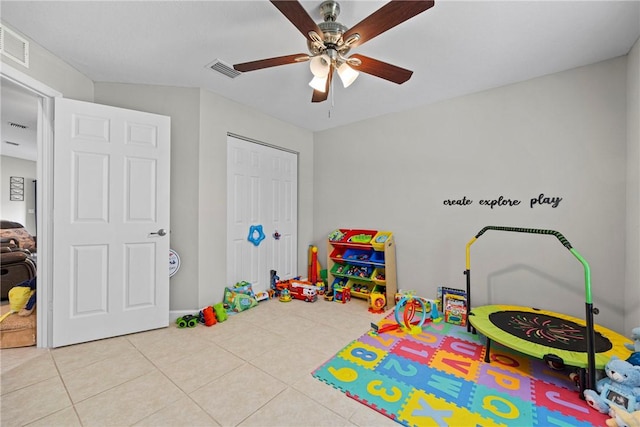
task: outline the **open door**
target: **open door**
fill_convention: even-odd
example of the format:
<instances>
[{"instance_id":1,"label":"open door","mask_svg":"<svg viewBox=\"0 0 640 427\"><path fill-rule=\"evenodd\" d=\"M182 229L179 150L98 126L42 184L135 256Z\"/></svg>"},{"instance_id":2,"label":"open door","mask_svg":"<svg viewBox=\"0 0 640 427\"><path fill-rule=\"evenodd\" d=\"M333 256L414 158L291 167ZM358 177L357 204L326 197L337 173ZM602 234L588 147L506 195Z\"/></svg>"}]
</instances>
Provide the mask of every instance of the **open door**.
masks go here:
<instances>
[{"instance_id":1,"label":"open door","mask_svg":"<svg viewBox=\"0 0 640 427\"><path fill-rule=\"evenodd\" d=\"M168 265L169 247L170 117L61 98L55 98L54 188L55 200L53 226L53 287L52 346L56 347L164 327L169 324L169 274Z\"/></svg>"}]
</instances>

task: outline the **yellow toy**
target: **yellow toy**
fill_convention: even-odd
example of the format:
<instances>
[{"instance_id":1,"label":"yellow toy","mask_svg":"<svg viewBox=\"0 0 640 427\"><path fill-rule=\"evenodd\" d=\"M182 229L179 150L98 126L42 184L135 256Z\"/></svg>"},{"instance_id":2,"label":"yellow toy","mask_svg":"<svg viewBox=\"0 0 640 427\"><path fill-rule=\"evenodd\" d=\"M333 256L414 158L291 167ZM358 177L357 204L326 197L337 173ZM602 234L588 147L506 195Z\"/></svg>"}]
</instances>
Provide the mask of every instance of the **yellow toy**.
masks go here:
<instances>
[{"instance_id":1,"label":"yellow toy","mask_svg":"<svg viewBox=\"0 0 640 427\"><path fill-rule=\"evenodd\" d=\"M609 427L640 427L640 411L636 411L632 413L630 413L624 409L616 406L611 406L609 414L612 418L606 420L606 425Z\"/></svg>"},{"instance_id":2,"label":"yellow toy","mask_svg":"<svg viewBox=\"0 0 640 427\"><path fill-rule=\"evenodd\" d=\"M368 310L373 313L384 313L384 308L386 304L386 299L383 293L373 291L368 297L370 306Z\"/></svg>"}]
</instances>

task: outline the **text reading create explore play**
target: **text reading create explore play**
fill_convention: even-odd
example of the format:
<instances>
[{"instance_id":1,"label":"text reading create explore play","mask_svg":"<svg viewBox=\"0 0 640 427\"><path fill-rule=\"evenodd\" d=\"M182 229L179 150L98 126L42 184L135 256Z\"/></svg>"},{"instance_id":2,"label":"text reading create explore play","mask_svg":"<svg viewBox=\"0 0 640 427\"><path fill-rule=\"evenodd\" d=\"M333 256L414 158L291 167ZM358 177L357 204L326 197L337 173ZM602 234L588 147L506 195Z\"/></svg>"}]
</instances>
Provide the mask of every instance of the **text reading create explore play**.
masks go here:
<instances>
[{"instance_id":1,"label":"text reading create explore play","mask_svg":"<svg viewBox=\"0 0 640 427\"><path fill-rule=\"evenodd\" d=\"M495 207L511 207L520 205L522 201L518 199L505 198L504 196L500 196L494 199L480 199L478 204L482 206L486 206L492 209ZM530 208L547 205L553 208L557 207L563 199L562 197L547 197L542 192L539 196L531 198L529 202ZM445 199L442 203L446 206L468 206L473 204L474 200L468 199L465 194L462 199Z\"/></svg>"}]
</instances>

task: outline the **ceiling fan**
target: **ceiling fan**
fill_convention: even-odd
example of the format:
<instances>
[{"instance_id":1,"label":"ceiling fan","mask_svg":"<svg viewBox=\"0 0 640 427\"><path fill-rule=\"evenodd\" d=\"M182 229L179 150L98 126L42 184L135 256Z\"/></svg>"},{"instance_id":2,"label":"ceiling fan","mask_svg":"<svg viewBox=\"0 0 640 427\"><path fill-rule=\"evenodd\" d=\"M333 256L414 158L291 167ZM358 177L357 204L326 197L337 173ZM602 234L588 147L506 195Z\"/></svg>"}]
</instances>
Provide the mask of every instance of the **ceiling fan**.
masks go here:
<instances>
[{"instance_id":1,"label":"ceiling fan","mask_svg":"<svg viewBox=\"0 0 640 427\"><path fill-rule=\"evenodd\" d=\"M350 50L434 6L434 0L411 1L405 0L392 0L351 28L347 27L336 20L340 12L340 5L334 0L323 1L319 8L325 22L316 24L299 2L295 0L270 1L306 38L309 55L304 53L282 56L242 63L233 66L236 71L245 72L277 66L301 62L310 61L310 67L314 76L309 85L314 89L311 102L321 102L327 99L334 71L337 71L344 87L348 87L356 78L362 72L399 84L406 82L412 75L412 71L359 54L347 55Z\"/></svg>"}]
</instances>

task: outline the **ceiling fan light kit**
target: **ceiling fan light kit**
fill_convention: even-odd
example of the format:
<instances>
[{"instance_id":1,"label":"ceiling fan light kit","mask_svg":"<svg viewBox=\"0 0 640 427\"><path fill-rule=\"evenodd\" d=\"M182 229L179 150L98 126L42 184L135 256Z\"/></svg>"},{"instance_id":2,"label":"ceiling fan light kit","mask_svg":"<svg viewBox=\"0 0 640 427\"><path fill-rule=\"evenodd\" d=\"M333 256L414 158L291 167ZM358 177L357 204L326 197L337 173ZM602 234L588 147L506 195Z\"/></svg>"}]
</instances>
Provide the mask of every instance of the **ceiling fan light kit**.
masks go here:
<instances>
[{"instance_id":1,"label":"ceiling fan light kit","mask_svg":"<svg viewBox=\"0 0 640 427\"><path fill-rule=\"evenodd\" d=\"M326 77L330 70L330 58L326 55L322 54L317 56L312 57L310 61L310 69L312 73L315 77L319 77L326 78Z\"/></svg>"},{"instance_id":2,"label":"ceiling fan light kit","mask_svg":"<svg viewBox=\"0 0 640 427\"><path fill-rule=\"evenodd\" d=\"M327 77L322 77L314 76L312 80L310 81L309 86L311 86L314 90L325 93L326 87Z\"/></svg>"},{"instance_id":3,"label":"ceiling fan light kit","mask_svg":"<svg viewBox=\"0 0 640 427\"><path fill-rule=\"evenodd\" d=\"M361 55L346 56L352 48L356 47L434 6L434 0L392 0L354 26L350 28L336 21L340 11L340 4L333 0L323 1L319 8L324 21L316 24L299 2L294 0L271 0L272 4L295 26L307 40L308 55L302 54L288 55L243 63L234 65L234 69L244 72L310 60L310 69L314 77L309 84L314 90L311 102L322 102L327 99L332 76L335 69L345 88L350 86L362 72L399 84L403 83L411 77L412 71Z\"/></svg>"}]
</instances>

